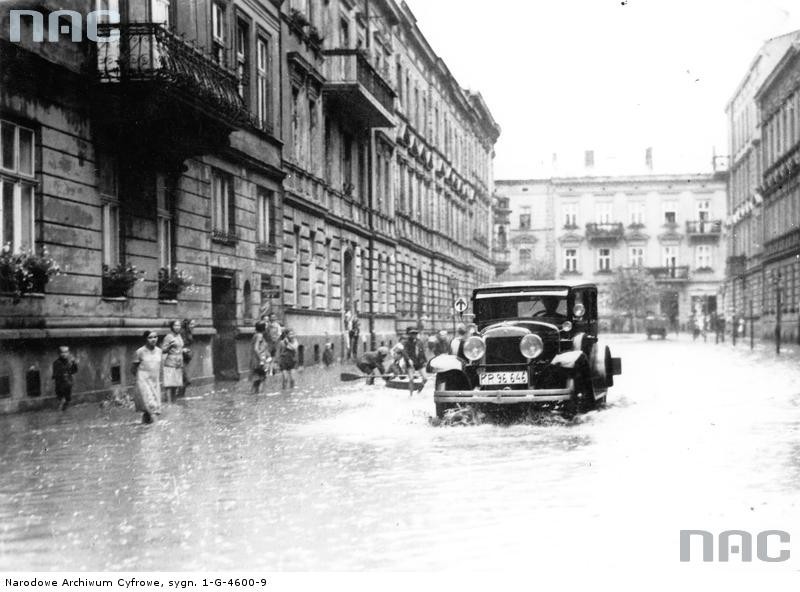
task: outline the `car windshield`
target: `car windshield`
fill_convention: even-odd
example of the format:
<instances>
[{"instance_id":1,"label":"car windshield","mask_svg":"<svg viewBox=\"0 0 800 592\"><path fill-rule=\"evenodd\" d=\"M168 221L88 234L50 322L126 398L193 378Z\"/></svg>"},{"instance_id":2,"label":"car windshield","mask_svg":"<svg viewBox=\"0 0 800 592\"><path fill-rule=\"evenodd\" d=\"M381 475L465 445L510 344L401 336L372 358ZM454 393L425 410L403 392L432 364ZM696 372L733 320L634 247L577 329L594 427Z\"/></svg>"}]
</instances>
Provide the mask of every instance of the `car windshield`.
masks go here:
<instances>
[{"instance_id":1,"label":"car windshield","mask_svg":"<svg viewBox=\"0 0 800 592\"><path fill-rule=\"evenodd\" d=\"M478 294L475 303L476 320L483 321L513 319L564 319L567 315L567 299L566 294L549 293L534 294L529 293L525 294Z\"/></svg>"}]
</instances>

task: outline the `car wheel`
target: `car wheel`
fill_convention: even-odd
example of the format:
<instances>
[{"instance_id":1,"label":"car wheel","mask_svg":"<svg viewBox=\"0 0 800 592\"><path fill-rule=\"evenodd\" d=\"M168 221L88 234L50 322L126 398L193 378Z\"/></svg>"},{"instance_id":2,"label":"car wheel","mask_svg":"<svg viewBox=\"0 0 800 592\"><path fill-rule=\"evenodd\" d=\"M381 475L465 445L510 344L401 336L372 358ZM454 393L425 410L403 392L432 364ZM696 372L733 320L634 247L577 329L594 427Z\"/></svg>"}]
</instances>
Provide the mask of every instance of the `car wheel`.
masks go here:
<instances>
[{"instance_id":1,"label":"car wheel","mask_svg":"<svg viewBox=\"0 0 800 592\"><path fill-rule=\"evenodd\" d=\"M579 394L576 390L572 395L570 399L562 404L561 413L562 417L567 420L572 420L579 412L580 403L579 398Z\"/></svg>"},{"instance_id":2,"label":"car wheel","mask_svg":"<svg viewBox=\"0 0 800 592\"><path fill-rule=\"evenodd\" d=\"M450 403L440 403L436 402L435 405L435 409L437 418L443 419L446 412L448 410L456 407L456 404ZM441 379L437 379L435 385L435 391L439 392L447 390L446 380Z\"/></svg>"},{"instance_id":3,"label":"car wheel","mask_svg":"<svg viewBox=\"0 0 800 592\"><path fill-rule=\"evenodd\" d=\"M596 401L594 395L594 391L591 382L587 375L582 382L582 386L580 389L579 410L582 414L593 410L596 408Z\"/></svg>"}]
</instances>

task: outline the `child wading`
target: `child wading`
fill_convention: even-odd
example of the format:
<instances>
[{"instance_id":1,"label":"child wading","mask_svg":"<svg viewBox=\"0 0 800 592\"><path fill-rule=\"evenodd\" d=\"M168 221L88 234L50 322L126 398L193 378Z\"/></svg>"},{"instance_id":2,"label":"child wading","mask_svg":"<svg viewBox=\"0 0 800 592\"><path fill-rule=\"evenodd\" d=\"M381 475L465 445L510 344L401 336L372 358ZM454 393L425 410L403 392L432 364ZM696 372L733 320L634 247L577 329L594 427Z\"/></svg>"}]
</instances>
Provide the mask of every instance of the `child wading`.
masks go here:
<instances>
[{"instance_id":1,"label":"child wading","mask_svg":"<svg viewBox=\"0 0 800 592\"><path fill-rule=\"evenodd\" d=\"M59 346L59 357L53 362L52 369L52 378L55 383L55 394L60 401L61 411L65 410L71 401L71 395L73 383L73 375L79 370L76 362L70 354L69 347L65 346Z\"/></svg>"},{"instance_id":2,"label":"child wading","mask_svg":"<svg viewBox=\"0 0 800 592\"><path fill-rule=\"evenodd\" d=\"M279 365L282 375L282 388L286 389L288 384L288 388L294 388L295 384L295 369L297 366L299 345L293 330L287 328L284 338L281 340L279 350Z\"/></svg>"}]
</instances>

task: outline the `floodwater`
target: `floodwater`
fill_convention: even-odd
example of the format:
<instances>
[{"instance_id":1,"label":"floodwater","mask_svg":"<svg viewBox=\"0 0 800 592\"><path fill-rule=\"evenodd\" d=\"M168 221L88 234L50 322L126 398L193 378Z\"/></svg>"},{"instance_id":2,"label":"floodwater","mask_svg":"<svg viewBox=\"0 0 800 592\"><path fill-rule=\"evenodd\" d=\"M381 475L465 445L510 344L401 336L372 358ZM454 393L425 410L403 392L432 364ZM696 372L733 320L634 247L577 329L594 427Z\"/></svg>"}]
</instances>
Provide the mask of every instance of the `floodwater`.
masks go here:
<instances>
[{"instance_id":1,"label":"floodwater","mask_svg":"<svg viewBox=\"0 0 800 592\"><path fill-rule=\"evenodd\" d=\"M432 386L415 395L360 383L338 384L338 369L306 371L294 392L271 391L255 396L231 386L191 395L167 408L160 422L145 427L129 408L82 405L68 409L0 417L0 570L265 570L316 570L563 569L567 573L579 566L624 567L632 562L658 569L678 565L678 529L798 529L800 477L800 356L790 353L779 361L767 352L749 352L745 346L694 343L684 336L660 342L636 336L613 339L611 352L623 358L623 374L610 392L608 407L567 422L549 413L512 425L500 422L454 427L432 425Z\"/></svg>"}]
</instances>

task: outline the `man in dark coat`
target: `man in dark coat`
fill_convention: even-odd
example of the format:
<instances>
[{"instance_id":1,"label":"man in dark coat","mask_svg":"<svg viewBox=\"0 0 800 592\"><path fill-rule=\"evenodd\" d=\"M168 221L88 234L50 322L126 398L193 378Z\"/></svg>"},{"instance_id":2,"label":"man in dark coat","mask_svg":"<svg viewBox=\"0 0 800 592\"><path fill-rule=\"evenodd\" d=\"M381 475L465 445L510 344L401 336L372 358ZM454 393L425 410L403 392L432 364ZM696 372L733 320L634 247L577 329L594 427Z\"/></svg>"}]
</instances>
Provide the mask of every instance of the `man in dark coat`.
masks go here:
<instances>
[{"instance_id":1,"label":"man in dark coat","mask_svg":"<svg viewBox=\"0 0 800 592\"><path fill-rule=\"evenodd\" d=\"M71 395L73 384L73 376L78 370L78 366L75 360L70 354L69 347L65 346L59 346L59 357L53 362L52 369L52 378L55 384L55 392L56 396L61 402L61 411L66 410L71 400Z\"/></svg>"},{"instance_id":2,"label":"man in dark coat","mask_svg":"<svg viewBox=\"0 0 800 592\"><path fill-rule=\"evenodd\" d=\"M362 354L358 360L357 365L358 369L368 375L367 382L368 385L374 384L374 378L373 374L377 370L379 375L383 375L384 371L383 362L389 354L389 349L386 347L381 347L374 351L369 351Z\"/></svg>"}]
</instances>

